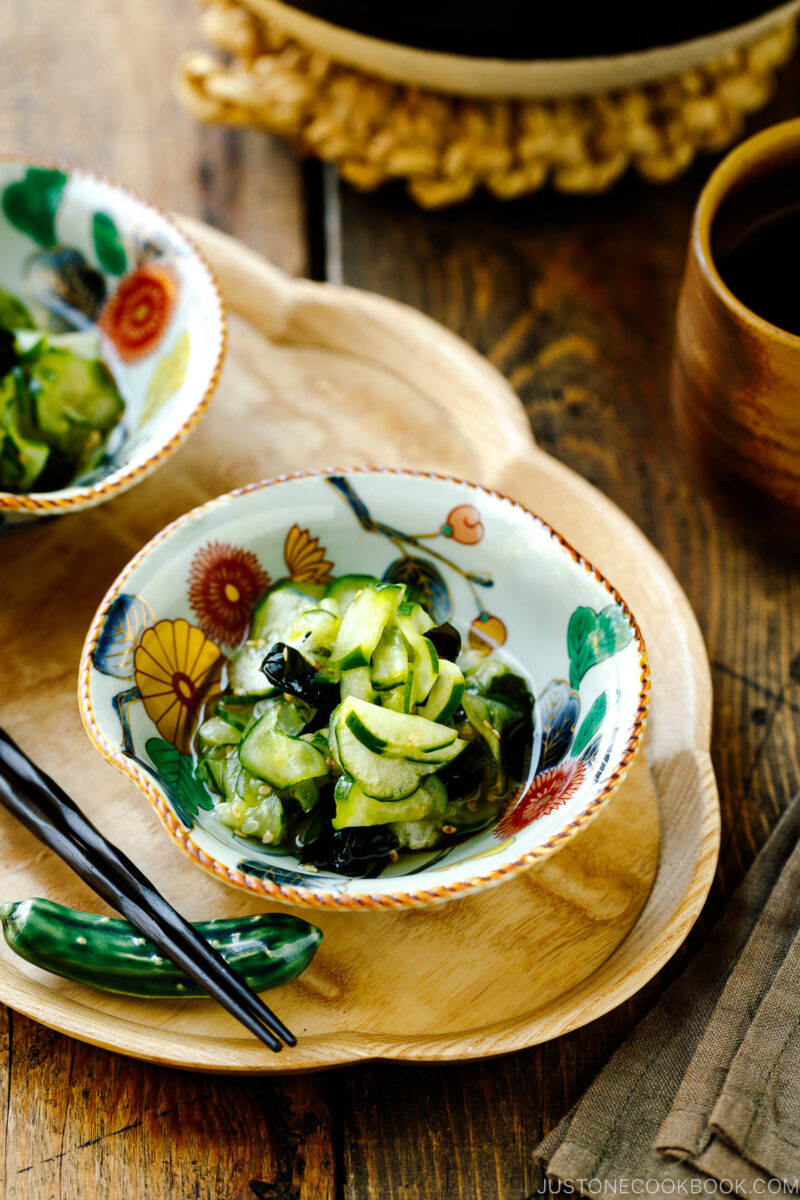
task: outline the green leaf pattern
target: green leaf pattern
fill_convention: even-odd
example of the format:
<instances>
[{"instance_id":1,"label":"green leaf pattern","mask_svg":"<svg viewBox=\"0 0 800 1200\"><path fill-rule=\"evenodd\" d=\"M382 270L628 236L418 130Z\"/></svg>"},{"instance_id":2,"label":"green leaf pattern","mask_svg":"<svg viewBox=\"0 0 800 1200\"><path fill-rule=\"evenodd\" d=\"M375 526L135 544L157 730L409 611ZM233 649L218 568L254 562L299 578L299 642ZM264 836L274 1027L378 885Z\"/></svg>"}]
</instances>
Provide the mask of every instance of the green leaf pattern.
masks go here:
<instances>
[{"instance_id":1,"label":"green leaf pattern","mask_svg":"<svg viewBox=\"0 0 800 1200\"><path fill-rule=\"evenodd\" d=\"M578 688L582 679L591 667L604 661L629 644L632 638L631 629L621 609L614 603L597 612L587 607L576 608L570 619L567 636L568 650L570 661L570 683L574 690Z\"/></svg>"},{"instance_id":2,"label":"green leaf pattern","mask_svg":"<svg viewBox=\"0 0 800 1200\"><path fill-rule=\"evenodd\" d=\"M594 701L587 714L580 726L571 749L572 756L578 757L589 744L605 718L607 710L607 694L603 691Z\"/></svg>"},{"instance_id":3,"label":"green leaf pattern","mask_svg":"<svg viewBox=\"0 0 800 1200\"><path fill-rule=\"evenodd\" d=\"M2 198L2 209L9 222L44 248L51 248L56 244L55 217L67 179L66 174L60 170L30 167L26 172L24 179L10 184L5 188Z\"/></svg>"},{"instance_id":4,"label":"green leaf pattern","mask_svg":"<svg viewBox=\"0 0 800 1200\"><path fill-rule=\"evenodd\" d=\"M101 266L110 274L118 276L125 272L127 265L127 256L116 226L113 220L108 214L99 211L94 214L92 226L92 232L96 256Z\"/></svg>"},{"instance_id":5,"label":"green leaf pattern","mask_svg":"<svg viewBox=\"0 0 800 1200\"><path fill-rule=\"evenodd\" d=\"M156 771L159 782L166 793L178 818L187 829L192 829L198 809L211 809L214 803L213 798L195 776L191 757L183 754L162 738L150 738L146 744L146 751Z\"/></svg>"}]
</instances>

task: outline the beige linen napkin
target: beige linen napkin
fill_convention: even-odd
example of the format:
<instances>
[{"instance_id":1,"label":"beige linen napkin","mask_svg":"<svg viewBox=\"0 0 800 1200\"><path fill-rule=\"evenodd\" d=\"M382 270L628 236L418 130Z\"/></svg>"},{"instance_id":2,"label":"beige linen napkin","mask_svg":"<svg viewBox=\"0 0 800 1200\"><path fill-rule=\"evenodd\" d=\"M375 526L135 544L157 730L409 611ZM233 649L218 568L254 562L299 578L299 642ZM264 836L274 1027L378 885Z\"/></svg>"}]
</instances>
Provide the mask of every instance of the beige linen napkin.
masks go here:
<instances>
[{"instance_id":1,"label":"beige linen napkin","mask_svg":"<svg viewBox=\"0 0 800 1200\"><path fill-rule=\"evenodd\" d=\"M786 998L793 981L779 977L794 911L794 933L800 928L800 910L791 901L791 882L800 870L800 801L796 800L782 818L704 946L681 977L671 985L561 1124L537 1148L536 1159L546 1165L549 1179L573 1186L585 1195L636 1194L700 1195L714 1183L693 1168L686 1129L668 1123L674 1098L681 1094L681 1120L687 1123L693 1147L704 1141L708 1115L719 1104L755 1097L758 1087L767 1099L757 1108L760 1115L747 1130L745 1158L714 1133L715 1162L695 1160L701 1169L718 1168L716 1176L726 1182L719 1190L745 1196L778 1195L786 1189L770 1176L774 1159L762 1153L762 1136L772 1144L776 1132L790 1141L800 1110L800 1093L796 1087L791 1101L784 1093L782 1080L795 1068L797 1037L787 1029L792 1015L773 1020L766 1007L773 984L787 1014L792 1014ZM745 1014L731 1042L726 1010L716 1007L757 925L763 938L782 938L781 944L769 948L755 973L760 981L756 996L734 992ZM682 1090L683 1078L694 1063L702 1042L709 1053L702 1058L704 1111L695 1112L701 1084ZM792 1183L800 1171L800 1149L794 1149L797 1170L778 1174ZM665 1157L654 1148L657 1139L682 1158ZM765 1069L766 1030L773 1055ZM759 1037L756 1051L745 1044L750 1033ZM714 1113L730 1124L732 1111ZM783 887L779 885L786 867L791 873ZM780 1111L774 1107L778 1097L784 1102Z\"/></svg>"},{"instance_id":2,"label":"beige linen napkin","mask_svg":"<svg viewBox=\"0 0 800 1200\"><path fill-rule=\"evenodd\" d=\"M741 1160L792 1186L800 1175L800 849L795 849L775 886L743 952L726 983L710 1021L690 1063L671 1108L656 1137L656 1149L689 1162L719 1179L737 1168L736 1159Z\"/></svg>"}]
</instances>

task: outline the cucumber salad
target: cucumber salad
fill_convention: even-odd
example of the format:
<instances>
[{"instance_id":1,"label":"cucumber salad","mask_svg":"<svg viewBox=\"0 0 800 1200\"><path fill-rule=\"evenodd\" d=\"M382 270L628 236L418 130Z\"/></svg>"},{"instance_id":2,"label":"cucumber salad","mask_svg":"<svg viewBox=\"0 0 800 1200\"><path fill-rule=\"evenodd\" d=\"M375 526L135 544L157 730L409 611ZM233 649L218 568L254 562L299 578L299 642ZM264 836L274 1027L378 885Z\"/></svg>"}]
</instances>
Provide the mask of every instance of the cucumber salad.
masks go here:
<instances>
[{"instance_id":1,"label":"cucumber salad","mask_svg":"<svg viewBox=\"0 0 800 1200\"><path fill-rule=\"evenodd\" d=\"M458 840L494 822L528 772L533 738L533 701L526 682L497 655L462 649L460 633L449 623L437 625L422 605L407 597L406 586L365 575L345 575L326 585L287 583L275 585L255 605L247 640L229 662L224 691L209 700L195 738L196 772L218 797L216 816L240 836L296 852L305 864L354 876L378 873L398 852L428 850Z\"/></svg>"}]
</instances>

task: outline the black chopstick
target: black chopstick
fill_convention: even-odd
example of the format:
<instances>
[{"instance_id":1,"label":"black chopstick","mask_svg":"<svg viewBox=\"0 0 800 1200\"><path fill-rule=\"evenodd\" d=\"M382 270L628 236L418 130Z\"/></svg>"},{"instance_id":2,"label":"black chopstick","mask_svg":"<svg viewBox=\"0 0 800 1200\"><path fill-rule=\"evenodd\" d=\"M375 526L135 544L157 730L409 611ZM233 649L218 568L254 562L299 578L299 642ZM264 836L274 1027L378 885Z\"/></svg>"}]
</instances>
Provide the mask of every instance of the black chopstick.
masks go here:
<instances>
[{"instance_id":1,"label":"black chopstick","mask_svg":"<svg viewBox=\"0 0 800 1200\"><path fill-rule=\"evenodd\" d=\"M32 763L4 730L0 729L0 803L72 868L93 889L198 984L271 1049L277 1052L282 1048L276 1033L290 1045L297 1044L294 1036L257 995L253 993L218 952L166 901L141 871L95 827L59 785Z\"/></svg>"}]
</instances>

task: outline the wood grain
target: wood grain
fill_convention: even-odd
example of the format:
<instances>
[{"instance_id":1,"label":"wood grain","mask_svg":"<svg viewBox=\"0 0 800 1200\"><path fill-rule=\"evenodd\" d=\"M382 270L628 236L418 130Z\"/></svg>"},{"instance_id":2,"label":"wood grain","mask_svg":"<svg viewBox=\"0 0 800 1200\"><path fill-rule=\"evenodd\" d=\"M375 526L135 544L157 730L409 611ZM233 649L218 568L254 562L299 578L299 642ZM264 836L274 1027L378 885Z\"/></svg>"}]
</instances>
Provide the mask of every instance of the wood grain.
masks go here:
<instances>
[{"instance_id":1,"label":"wood grain","mask_svg":"<svg viewBox=\"0 0 800 1200\"><path fill-rule=\"evenodd\" d=\"M725 832L718 887L687 952L700 938L800 782L800 583L796 566L728 528L689 478L673 438L666 395L673 320L693 205L708 171L706 163L665 191L628 181L604 198L537 197L511 206L479 200L445 214L418 214L399 190L364 199L326 179L328 237L286 150L255 133L198 128L169 100L172 55L197 43L196 14L184 0L144 5L125 0L109 5L17 0L4 6L0 82L0 138L7 149L60 153L111 173L163 204L218 223L292 271L309 263L309 234L329 277L378 290L424 308L491 355L523 397L539 444L598 485L634 518L665 555L690 595L712 653L715 686L714 759L723 801ZM12 1114L14 1136L5 1137L6 1195L10 1199L142 1196L234 1200L345 1197L351 1200L528 1200L542 1185L532 1154L539 1137L567 1111L680 963L680 958L637 996L584 1030L503 1060L447 1067L372 1065L302 1078L218 1080L144 1065L78 1044L19 1016L0 1024L0 1125ZM763 114L763 123L795 115L800 104L800 66L783 75L776 103ZM64 738L84 736L72 725Z\"/></svg>"},{"instance_id":2,"label":"wood grain","mask_svg":"<svg viewBox=\"0 0 800 1200\"><path fill-rule=\"evenodd\" d=\"M306 465L367 460L463 473L549 496L552 520L588 538L591 526L607 524L618 533L613 554L592 537L618 582L632 574L626 554L647 584L639 617L653 622L652 599L665 592L674 615L663 626L689 646L688 656L661 655L656 630L650 644L654 712L650 740L659 773L681 756L701 768L709 700L704 655L673 579L638 534L600 495L533 449L516 400L496 373L469 349L423 317L379 299L292 281L229 239L192 222L188 229L211 259L230 303L259 326L233 315L228 362L215 405L181 455L183 468L149 481L113 503L14 539L5 546L8 609L0 635L7 649L0 675L19 688L13 734L42 746L38 759L80 797L90 816L113 837L123 825L127 849L148 875L193 918L249 913L264 908L263 900L231 891L179 858L137 792L96 758L90 744L63 727L74 700L76 654L88 620L82 604L102 594L109 565L182 510L252 478L257 466L269 474L292 469L300 452ZM681 933L704 894L715 847L715 790L688 782L683 824L663 804L665 852L649 907L650 924L629 934L649 895L659 859L659 816L655 790L643 758L608 808L570 846L517 880L456 904L417 913L309 913L326 938L309 972L274 998L299 1035L299 1048L279 1060L241 1036L233 1020L210 1004L171 1005L99 995L31 968L4 951L0 995L22 1011L82 1038L157 1061L238 1071L299 1070L372 1056L419 1059L479 1056L541 1040L612 1003L615 987L629 990ZM43 894L72 906L96 908L95 897L9 819L0 816L0 868L8 895ZM699 734L674 711L674 680L697 673ZM50 674L43 678L35 635L24 619L33 604L53 636L47 646ZM61 600L68 578L81 575L82 594L65 614ZM610 956L628 933L621 959ZM87 561L86 544L104 547ZM530 478L512 479L521 464ZM491 435L480 436L491 413Z\"/></svg>"},{"instance_id":3,"label":"wood grain","mask_svg":"<svg viewBox=\"0 0 800 1200\"><path fill-rule=\"evenodd\" d=\"M445 1156L455 1164L442 1194L464 1200L528 1200L543 1184L531 1155L539 1137L563 1116L702 937L800 784L800 574L796 560L763 547L757 526L745 533L729 524L691 475L675 439L669 405L669 375L675 311L694 204L713 163L705 162L667 189L652 189L628 179L604 197L584 198L545 194L500 208L483 198L443 214L419 214L397 190L365 198L345 188L339 189L334 269L344 282L406 300L464 336L502 370L524 401L538 445L601 488L635 520L666 558L689 595L710 651L715 694L712 747L723 812L723 845L716 887L689 944L654 982L606 1017L555 1042L499 1061L420 1075L367 1065L349 1077L344 1161L353 1196L387 1197L436 1196L435 1174ZM794 65L783 79L774 103L749 126L753 129L795 115L800 103L800 67ZM433 1140L438 1129L445 1129L447 1150Z\"/></svg>"}]
</instances>

